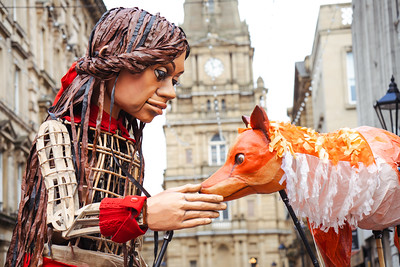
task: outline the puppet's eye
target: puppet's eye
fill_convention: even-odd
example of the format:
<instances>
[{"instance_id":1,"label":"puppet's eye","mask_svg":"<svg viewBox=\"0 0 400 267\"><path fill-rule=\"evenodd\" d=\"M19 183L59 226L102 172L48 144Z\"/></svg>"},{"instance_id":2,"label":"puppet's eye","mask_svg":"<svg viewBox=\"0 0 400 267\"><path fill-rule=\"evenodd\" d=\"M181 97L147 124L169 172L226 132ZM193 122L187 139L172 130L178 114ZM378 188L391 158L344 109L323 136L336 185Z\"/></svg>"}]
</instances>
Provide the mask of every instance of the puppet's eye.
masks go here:
<instances>
[{"instance_id":1,"label":"puppet's eye","mask_svg":"<svg viewBox=\"0 0 400 267\"><path fill-rule=\"evenodd\" d=\"M240 153L238 154L236 154L235 159L235 164L239 164L243 163L243 162L245 158L244 154Z\"/></svg>"}]
</instances>

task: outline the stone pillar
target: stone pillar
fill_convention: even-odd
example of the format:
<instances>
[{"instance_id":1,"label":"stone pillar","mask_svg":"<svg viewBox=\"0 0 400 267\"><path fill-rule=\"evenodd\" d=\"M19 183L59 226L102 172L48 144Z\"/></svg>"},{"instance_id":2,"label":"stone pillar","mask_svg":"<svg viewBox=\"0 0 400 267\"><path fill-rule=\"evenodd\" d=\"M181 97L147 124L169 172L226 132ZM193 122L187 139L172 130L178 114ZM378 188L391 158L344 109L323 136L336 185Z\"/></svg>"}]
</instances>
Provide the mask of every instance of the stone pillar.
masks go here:
<instances>
[{"instance_id":1,"label":"stone pillar","mask_svg":"<svg viewBox=\"0 0 400 267\"><path fill-rule=\"evenodd\" d=\"M205 256L204 244L203 242L199 242L199 267L203 267L207 266L205 264L205 258L206 254Z\"/></svg>"},{"instance_id":2,"label":"stone pillar","mask_svg":"<svg viewBox=\"0 0 400 267\"><path fill-rule=\"evenodd\" d=\"M240 256L241 252L240 249L240 245L239 240L235 240L234 243L234 255L235 263L238 264L240 263ZM235 266L237 266L236 264Z\"/></svg>"},{"instance_id":3,"label":"stone pillar","mask_svg":"<svg viewBox=\"0 0 400 267\"><path fill-rule=\"evenodd\" d=\"M242 242L242 266L248 266L249 262L248 264L249 257L248 259L247 243L244 239Z\"/></svg>"},{"instance_id":4,"label":"stone pillar","mask_svg":"<svg viewBox=\"0 0 400 267\"><path fill-rule=\"evenodd\" d=\"M259 255L258 262L259 266L265 266L266 262L265 253L266 255L265 248L265 241L263 236L260 236L259 239Z\"/></svg>"},{"instance_id":5,"label":"stone pillar","mask_svg":"<svg viewBox=\"0 0 400 267\"><path fill-rule=\"evenodd\" d=\"M187 245L185 241L183 239L181 242L181 249L182 253L181 260L181 266L184 267L188 266L187 255Z\"/></svg>"},{"instance_id":6,"label":"stone pillar","mask_svg":"<svg viewBox=\"0 0 400 267\"><path fill-rule=\"evenodd\" d=\"M212 248L210 240L209 243L208 241L206 245L207 247L207 266L213 266L212 261Z\"/></svg>"}]
</instances>

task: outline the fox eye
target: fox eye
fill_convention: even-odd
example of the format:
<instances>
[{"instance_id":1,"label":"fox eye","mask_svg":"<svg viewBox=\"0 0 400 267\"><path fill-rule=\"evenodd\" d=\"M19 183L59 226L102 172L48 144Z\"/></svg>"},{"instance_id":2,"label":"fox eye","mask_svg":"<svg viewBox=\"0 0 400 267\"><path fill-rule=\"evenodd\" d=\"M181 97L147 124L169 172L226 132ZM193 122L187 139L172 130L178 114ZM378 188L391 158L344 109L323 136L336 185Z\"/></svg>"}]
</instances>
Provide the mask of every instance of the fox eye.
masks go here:
<instances>
[{"instance_id":1,"label":"fox eye","mask_svg":"<svg viewBox=\"0 0 400 267\"><path fill-rule=\"evenodd\" d=\"M239 164L243 163L243 162L245 158L244 154L240 153L238 154L236 154L235 159L235 164L239 165Z\"/></svg>"}]
</instances>

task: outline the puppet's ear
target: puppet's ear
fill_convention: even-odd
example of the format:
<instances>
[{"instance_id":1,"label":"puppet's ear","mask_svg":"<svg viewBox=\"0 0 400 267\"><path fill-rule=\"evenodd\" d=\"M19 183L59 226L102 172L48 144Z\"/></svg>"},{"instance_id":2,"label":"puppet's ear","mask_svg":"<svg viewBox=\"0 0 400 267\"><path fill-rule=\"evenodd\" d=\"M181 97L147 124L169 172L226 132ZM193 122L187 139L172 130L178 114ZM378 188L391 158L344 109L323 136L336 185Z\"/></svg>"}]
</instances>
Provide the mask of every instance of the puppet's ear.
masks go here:
<instances>
[{"instance_id":1,"label":"puppet's ear","mask_svg":"<svg viewBox=\"0 0 400 267\"><path fill-rule=\"evenodd\" d=\"M250 121L250 117L248 116L243 115L242 117L242 121L243 121L246 127L249 127Z\"/></svg>"},{"instance_id":2,"label":"puppet's ear","mask_svg":"<svg viewBox=\"0 0 400 267\"><path fill-rule=\"evenodd\" d=\"M253 130L257 129L262 130L266 135L268 137L269 124L269 120L266 113L264 109L257 105L253 111L250 118L250 124Z\"/></svg>"}]
</instances>

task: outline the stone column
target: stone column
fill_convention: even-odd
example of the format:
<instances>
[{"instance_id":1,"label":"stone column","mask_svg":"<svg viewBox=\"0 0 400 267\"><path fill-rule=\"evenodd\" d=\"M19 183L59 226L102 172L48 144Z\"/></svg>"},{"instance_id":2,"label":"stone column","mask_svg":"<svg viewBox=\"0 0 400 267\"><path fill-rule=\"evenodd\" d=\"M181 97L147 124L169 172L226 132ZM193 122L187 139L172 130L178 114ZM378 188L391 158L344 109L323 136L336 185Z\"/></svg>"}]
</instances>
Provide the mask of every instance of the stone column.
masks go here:
<instances>
[{"instance_id":1,"label":"stone column","mask_svg":"<svg viewBox=\"0 0 400 267\"><path fill-rule=\"evenodd\" d=\"M184 267L188 266L188 263L186 255L187 255L187 245L185 241L183 239L181 242L181 254L182 252L181 261L181 266Z\"/></svg>"},{"instance_id":2,"label":"stone column","mask_svg":"<svg viewBox=\"0 0 400 267\"><path fill-rule=\"evenodd\" d=\"M203 267L207 266L205 264L205 258L206 254L205 256L204 244L203 242L199 242L199 267Z\"/></svg>"},{"instance_id":3,"label":"stone column","mask_svg":"<svg viewBox=\"0 0 400 267\"><path fill-rule=\"evenodd\" d=\"M240 263L240 252L241 254L240 248L240 244L238 240L235 240L234 243L234 254L235 264L236 264L235 266Z\"/></svg>"},{"instance_id":4,"label":"stone column","mask_svg":"<svg viewBox=\"0 0 400 267\"><path fill-rule=\"evenodd\" d=\"M206 245L207 247L207 266L213 266L212 261L212 250L211 243L209 240Z\"/></svg>"},{"instance_id":5,"label":"stone column","mask_svg":"<svg viewBox=\"0 0 400 267\"><path fill-rule=\"evenodd\" d=\"M265 241L263 236L260 236L259 239L259 259L258 257L259 266L264 266L266 262L265 253L266 255L265 250Z\"/></svg>"},{"instance_id":6,"label":"stone column","mask_svg":"<svg viewBox=\"0 0 400 267\"><path fill-rule=\"evenodd\" d=\"M248 259L247 243L246 240L243 240L242 243L242 266L248 266L249 262L248 264L249 257Z\"/></svg>"}]
</instances>

